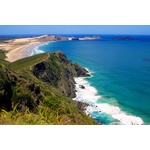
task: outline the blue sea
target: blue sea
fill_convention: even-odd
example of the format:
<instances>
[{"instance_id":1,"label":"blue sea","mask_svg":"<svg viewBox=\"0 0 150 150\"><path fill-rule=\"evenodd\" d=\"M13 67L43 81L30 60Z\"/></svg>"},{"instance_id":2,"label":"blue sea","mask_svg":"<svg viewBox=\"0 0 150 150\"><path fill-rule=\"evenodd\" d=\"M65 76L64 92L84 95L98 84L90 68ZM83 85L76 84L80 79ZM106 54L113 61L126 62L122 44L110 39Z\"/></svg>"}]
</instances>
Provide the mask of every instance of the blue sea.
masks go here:
<instances>
[{"instance_id":1,"label":"blue sea","mask_svg":"<svg viewBox=\"0 0 150 150\"><path fill-rule=\"evenodd\" d=\"M106 125L111 124L150 124L150 36L143 36L139 35L133 36L136 40L117 40L113 38L117 35L98 35L102 38L98 40L91 40L79 41L75 40L71 41L64 41L50 42L37 48L34 54L41 52L54 52L58 50L64 52L69 59L73 62L78 62L82 66L88 69L91 74L91 77L85 78L75 78L76 83L77 94L76 92L77 97L73 99L81 101L86 102L91 105L86 108L86 113L98 122ZM68 36L83 37L87 35L66 35ZM85 86L85 89L78 88L81 84Z\"/></svg>"}]
</instances>

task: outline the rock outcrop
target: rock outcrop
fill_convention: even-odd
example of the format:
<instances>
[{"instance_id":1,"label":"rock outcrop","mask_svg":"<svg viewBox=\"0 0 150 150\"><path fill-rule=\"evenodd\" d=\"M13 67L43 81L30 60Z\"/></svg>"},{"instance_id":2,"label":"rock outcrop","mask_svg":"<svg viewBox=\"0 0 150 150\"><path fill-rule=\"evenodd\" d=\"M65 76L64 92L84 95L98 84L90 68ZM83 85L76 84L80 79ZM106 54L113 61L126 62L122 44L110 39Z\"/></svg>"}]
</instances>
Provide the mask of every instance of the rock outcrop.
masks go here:
<instances>
[{"instance_id":1,"label":"rock outcrop","mask_svg":"<svg viewBox=\"0 0 150 150\"><path fill-rule=\"evenodd\" d=\"M72 64L72 62L67 59L65 54L59 51L58 52L52 53L50 53L49 58L37 64L33 67L33 73L37 78L54 86L60 88L58 88L61 93L66 96L74 98L76 96L75 91L75 84L74 77L85 77L89 76L88 72L85 68L81 67L78 63Z\"/></svg>"},{"instance_id":2,"label":"rock outcrop","mask_svg":"<svg viewBox=\"0 0 150 150\"><path fill-rule=\"evenodd\" d=\"M85 109L88 105L88 104L72 100L70 97L75 97L75 84L74 77L89 76L87 70L83 68L76 63L74 64L66 58L66 55L58 51L59 52L42 54L22 59L10 64L4 64L0 63L0 124L79 124L97 124L95 121L84 113Z\"/></svg>"},{"instance_id":3,"label":"rock outcrop","mask_svg":"<svg viewBox=\"0 0 150 150\"><path fill-rule=\"evenodd\" d=\"M78 101L74 101L74 105L80 110L83 112L84 112L86 107L90 105L89 104L82 102Z\"/></svg>"}]
</instances>

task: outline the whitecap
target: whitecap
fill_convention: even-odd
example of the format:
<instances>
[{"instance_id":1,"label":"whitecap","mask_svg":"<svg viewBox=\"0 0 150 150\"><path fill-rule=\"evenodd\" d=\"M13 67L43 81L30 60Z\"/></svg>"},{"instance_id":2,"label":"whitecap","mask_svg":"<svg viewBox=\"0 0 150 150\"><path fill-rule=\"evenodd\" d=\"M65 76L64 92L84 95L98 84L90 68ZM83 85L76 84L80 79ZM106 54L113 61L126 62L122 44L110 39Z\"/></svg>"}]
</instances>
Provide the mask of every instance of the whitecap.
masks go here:
<instances>
[{"instance_id":1,"label":"whitecap","mask_svg":"<svg viewBox=\"0 0 150 150\"><path fill-rule=\"evenodd\" d=\"M102 97L99 95L97 95L97 91L98 92L92 85L91 87L88 81L87 81L82 77L76 77L78 78L74 78L76 83L76 85L75 83L76 89L77 93L76 91L76 97L73 99L77 100L84 101L82 102L94 103ZM80 88L80 85L83 85L85 88L84 89Z\"/></svg>"},{"instance_id":2,"label":"whitecap","mask_svg":"<svg viewBox=\"0 0 150 150\"><path fill-rule=\"evenodd\" d=\"M139 117L128 114L122 111L119 107L115 106L105 103L100 103L100 101L102 97L99 94L98 96L98 92L96 88L90 85L90 84L86 79L85 81L85 77L76 77L75 79L74 77L76 84L75 83L76 91L76 97L73 99L75 100L88 103L91 106L87 106L85 110L85 113L91 116L92 112L98 112L100 116L102 112L103 113L110 115L115 119L113 120L117 119L120 123L118 124L131 125L140 125L144 124L143 120ZM80 85L82 85L86 88L81 88ZM87 68L86 69L89 71ZM113 125L113 122L112 123Z\"/></svg>"},{"instance_id":3,"label":"whitecap","mask_svg":"<svg viewBox=\"0 0 150 150\"><path fill-rule=\"evenodd\" d=\"M45 52L44 51L39 49L38 50L39 46L38 46L34 48L33 48L31 52L30 56L32 56L36 54L40 54Z\"/></svg>"},{"instance_id":4,"label":"whitecap","mask_svg":"<svg viewBox=\"0 0 150 150\"><path fill-rule=\"evenodd\" d=\"M136 125L139 125L144 124L143 120L139 117L131 115L129 115L122 111L119 107L111 105L104 103L102 104L96 104L97 107L99 111L104 112L111 115L112 117L118 120L123 124L128 125L134 125L132 124Z\"/></svg>"},{"instance_id":5,"label":"whitecap","mask_svg":"<svg viewBox=\"0 0 150 150\"><path fill-rule=\"evenodd\" d=\"M89 69L90 68L83 67L88 71L89 75L91 75L92 76L95 72L94 71Z\"/></svg>"}]
</instances>

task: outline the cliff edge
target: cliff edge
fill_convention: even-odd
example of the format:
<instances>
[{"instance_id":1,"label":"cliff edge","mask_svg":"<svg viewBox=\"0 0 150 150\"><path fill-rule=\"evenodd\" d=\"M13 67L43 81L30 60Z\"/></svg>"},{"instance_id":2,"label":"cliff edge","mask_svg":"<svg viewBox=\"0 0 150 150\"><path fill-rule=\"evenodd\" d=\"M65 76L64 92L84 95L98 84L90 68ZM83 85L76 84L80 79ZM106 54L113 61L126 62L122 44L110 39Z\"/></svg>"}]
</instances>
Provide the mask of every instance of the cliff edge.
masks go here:
<instances>
[{"instance_id":1,"label":"cliff edge","mask_svg":"<svg viewBox=\"0 0 150 150\"><path fill-rule=\"evenodd\" d=\"M7 63L3 64L3 61L0 61L0 124L63 124L78 124L76 125L84 124L97 124L93 119L88 116L83 112L87 104L85 103L79 102L72 100L72 97L75 97L75 85L74 77L89 76L88 71L75 62L74 64L69 60L68 60L65 54L59 51L53 53L49 53L41 54L22 59L12 63Z\"/></svg>"},{"instance_id":2,"label":"cliff edge","mask_svg":"<svg viewBox=\"0 0 150 150\"><path fill-rule=\"evenodd\" d=\"M59 51L53 53L49 53L49 57L45 60L33 66L33 73L38 79L42 80L42 81L54 86L59 89L59 92L65 96L72 97L73 99L76 95L75 94L75 84L74 77L85 77L89 76L88 71L82 67L78 64L77 63L73 64L72 63L72 62L68 60L65 54Z\"/></svg>"}]
</instances>

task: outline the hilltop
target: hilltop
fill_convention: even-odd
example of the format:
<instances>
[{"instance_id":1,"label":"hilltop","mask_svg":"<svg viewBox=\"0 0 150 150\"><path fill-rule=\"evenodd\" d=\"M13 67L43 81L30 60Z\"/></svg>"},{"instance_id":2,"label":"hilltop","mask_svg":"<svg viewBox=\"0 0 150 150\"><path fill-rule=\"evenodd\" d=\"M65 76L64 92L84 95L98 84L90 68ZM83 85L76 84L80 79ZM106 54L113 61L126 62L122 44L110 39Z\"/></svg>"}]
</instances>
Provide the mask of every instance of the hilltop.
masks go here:
<instances>
[{"instance_id":1,"label":"hilltop","mask_svg":"<svg viewBox=\"0 0 150 150\"><path fill-rule=\"evenodd\" d=\"M0 118L0 124L97 124L93 119L86 115L83 111L87 105L87 104L79 102L72 100L72 97L75 97L75 85L74 77L89 76L87 71L78 64L77 63L73 64L72 62L68 60L65 54L59 51L53 53L46 53L21 59L12 63L3 60L5 56L0 60Z\"/></svg>"}]
</instances>

